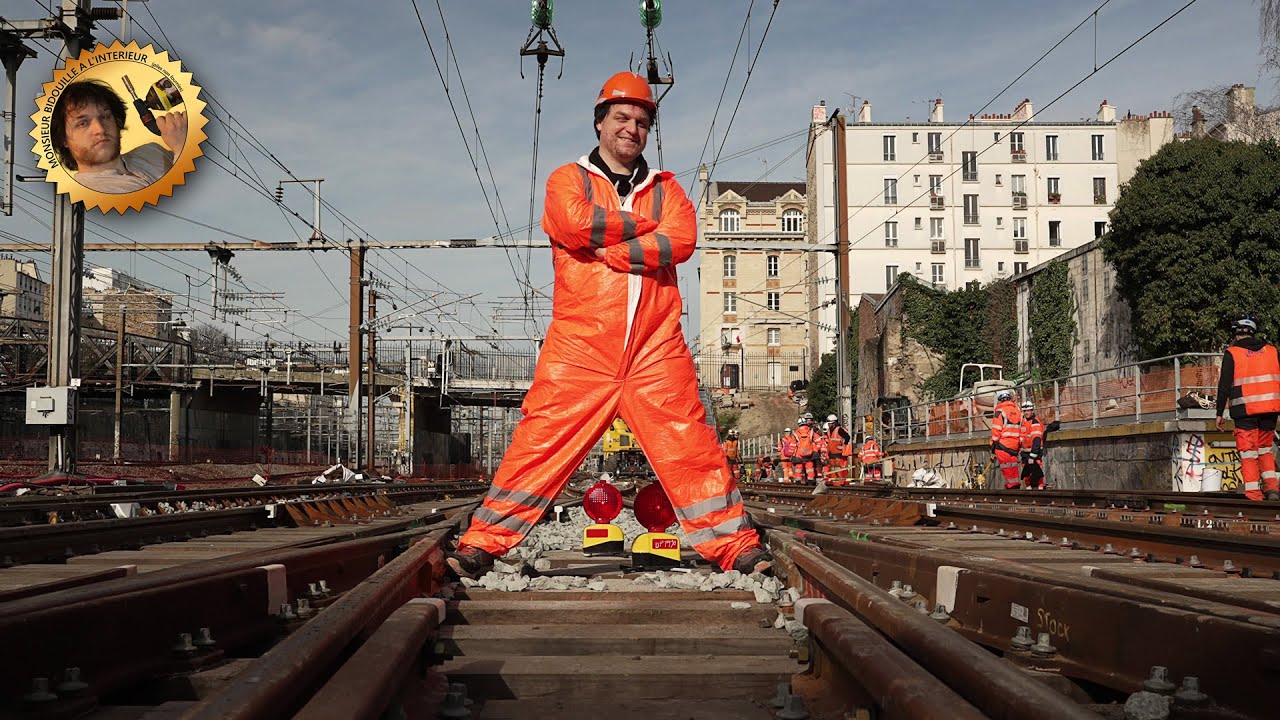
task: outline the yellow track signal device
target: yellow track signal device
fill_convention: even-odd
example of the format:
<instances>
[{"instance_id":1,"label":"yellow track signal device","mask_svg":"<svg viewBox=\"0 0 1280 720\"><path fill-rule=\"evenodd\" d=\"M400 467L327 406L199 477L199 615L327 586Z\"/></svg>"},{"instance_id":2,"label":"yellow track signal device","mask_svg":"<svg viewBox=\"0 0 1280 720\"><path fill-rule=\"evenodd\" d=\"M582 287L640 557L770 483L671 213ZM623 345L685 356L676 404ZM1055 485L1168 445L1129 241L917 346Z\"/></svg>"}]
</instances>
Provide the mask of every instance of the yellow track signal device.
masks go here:
<instances>
[{"instance_id":1,"label":"yellow track signal device","mask_svg":"<svg viewBox=\"0 0 1280 720\"><path fill-rule=\"evenodd\" d=\"M614 555L623 553L625 546L625 539L622 530L611 522L621 512L623 505L621 493L610 482L606 474L595 484L589 488L583 498L583 510L595 522L583 530L583 552L585 556Z\"/></svg>"},{"instance_id":2,"label":"yellow track signal device","mask_svg":"<svg viewBox=\"0 0 1280 720\"><path fill-rule=\"evenodd\" d=\"M641 535L633 542L631 552L633 567L640 568L672 567L681 564L681 551L679 539L664 531L676 522L676 515L669 499L659 483L653 482L641 489L636 496L633 508L637 521L649 531Z\"/></svg>"}]
</instances>

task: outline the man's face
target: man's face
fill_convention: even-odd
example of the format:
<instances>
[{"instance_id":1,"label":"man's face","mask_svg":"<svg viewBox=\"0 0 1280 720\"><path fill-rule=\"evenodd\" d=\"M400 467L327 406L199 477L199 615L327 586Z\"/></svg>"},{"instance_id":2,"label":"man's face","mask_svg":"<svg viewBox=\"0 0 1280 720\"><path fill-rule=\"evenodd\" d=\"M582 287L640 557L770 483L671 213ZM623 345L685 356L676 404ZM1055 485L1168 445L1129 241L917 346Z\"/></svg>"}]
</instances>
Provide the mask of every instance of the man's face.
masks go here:
<instances>
[{"instance_id":1,"label":"man's face","mask_svg":"<svg viewBox=\"0 0 1280 720\"><path fill-rule=\"evenodd\" d=\"M106 105L95 103L86 103L70 109L67 115L66 137L67 145L79 168L84 169L110 162L120 156L120 133L114 116Z\"/></svg>"},{"instance_id":2,"label":"man's face","mask_svg":"<svg viewBox=\"0 0 1280 720\"><path fill-rule=\"evenodd\" d=\"M618 102L609 106L604 118L597 126L600 133L600 145L602 152L629 166L641 155L646 146L649 127L649 112L641 106L623 102Z\"/></svg>"}]
</instances>

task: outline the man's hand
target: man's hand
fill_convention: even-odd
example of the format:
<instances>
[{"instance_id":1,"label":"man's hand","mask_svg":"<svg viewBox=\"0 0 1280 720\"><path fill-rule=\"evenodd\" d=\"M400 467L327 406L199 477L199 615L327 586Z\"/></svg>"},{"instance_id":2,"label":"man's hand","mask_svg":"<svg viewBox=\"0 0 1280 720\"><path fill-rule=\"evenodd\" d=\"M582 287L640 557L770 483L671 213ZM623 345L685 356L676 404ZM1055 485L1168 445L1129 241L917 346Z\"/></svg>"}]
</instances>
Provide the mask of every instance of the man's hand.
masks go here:
<instances>
[{"instance_id":1,"label":"man's hand","mask_svg":"<svg viewBox=\"0 0 1280 720\"><path fill-rule=\"evenodd\" d=\"M1218 431L1222 431L1223 429L1224 421L1223 417L1220 416L1216 418L1215 426Z\"/></svg>"},{"instance_id":2,"label":"man's hand","mask_svg":"<svg viewBox=\"0 0 1280 720\"><path fill-rule=\"evenodd\" d=\"M180 154L184 146L187 133L187 119L185 111L177 111L163 115L158 115L155 120L163 142L175 155Z\"/></svg>"},{"instance_id":3,"label":"man's hand","mask_svg":"<svg viewBox=\"0 0 1280 720\"><path fill-rule=\"evenodd\" d=\"M595 248L594 253L597 259L604 260L607 254L606 249L604 248Z\"/></svg>"}]
</instances>

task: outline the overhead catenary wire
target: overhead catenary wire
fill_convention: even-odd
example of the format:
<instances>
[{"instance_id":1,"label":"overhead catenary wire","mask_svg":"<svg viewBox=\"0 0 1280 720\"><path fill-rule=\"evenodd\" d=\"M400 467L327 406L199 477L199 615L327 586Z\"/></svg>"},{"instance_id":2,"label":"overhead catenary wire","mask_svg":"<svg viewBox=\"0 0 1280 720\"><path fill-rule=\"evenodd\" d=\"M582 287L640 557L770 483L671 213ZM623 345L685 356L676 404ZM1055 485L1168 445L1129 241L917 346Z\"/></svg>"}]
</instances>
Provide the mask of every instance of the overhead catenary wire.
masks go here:
<instances>
[{"instance_id":1,"label":"overhead catenary wire","mask_svg":"<svg viewBox=\"0 0 1280 720\"><path fill-rule=\"evenodd\" d=\"M1043 107L1040 112L1042 112L1055 104L1068 94L1110 65L1194 4L1198 0L1189 0L1188 2L1130 43L1105 62L1092 70L1057 96ZM789 267L795 262L817 246L823 244L838 231L842 222L838 219L834 227L823 236L807 246L797 246L799 254L785 265L782 269ZM890 218L896 217L912 205L910 204L928 195L926 190L905 204L898 207ZM856 209L842 221L845 223L853 219L859 211L869 206L879 194L877 194ZM695 337L699 338L706 332L721 321L718 320L706 323ZM816 267L805 275L798 284L808 282L820 269ZM874 228L848 244L851 247L870 236ZM1011 83L983 107L991 104L1013 84ZM1029 118L1009 130L1010 133L1030 122ZM979 157L998 143L993 143L977 153ZM1083 21L1068 33L1067 38L1084 25ZM959 169L951 171L946 177L953 176ZM1032 68L1029 68L1018 76L1023 77ZM1111 1L1104 0L1099 10ZM1094 13L1090 12L1085 21L1092 17ZM1043 56L1034 62L1036 64L1043 60ZM757 286L752 290L758 290L763 284ZM1054 47L1061 45L1061 40Z\"/></svg>"}]
</instances>

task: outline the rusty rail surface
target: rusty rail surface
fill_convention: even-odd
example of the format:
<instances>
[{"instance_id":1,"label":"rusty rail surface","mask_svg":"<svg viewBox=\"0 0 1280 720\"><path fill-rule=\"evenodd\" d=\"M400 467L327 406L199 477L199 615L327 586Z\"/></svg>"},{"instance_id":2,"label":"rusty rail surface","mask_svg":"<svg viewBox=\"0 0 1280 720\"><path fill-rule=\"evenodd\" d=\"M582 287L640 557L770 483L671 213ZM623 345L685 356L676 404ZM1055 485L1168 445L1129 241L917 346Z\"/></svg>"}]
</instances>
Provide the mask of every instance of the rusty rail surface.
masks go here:
<instances>
[{"instance_id":1,"label":"rusty rail surface","mask_svg":"<svg viewBox=\"0 0 1280 720\"><path fill-rule=\"evenodd\" d=\"M24 650L0 655L0 713L22 707L22 695L30 690L32 678L61 678L65 667L79 667L88 686L80 695L91 697L121 689L158 675L190 668L190 659L172 650L181 632L195 634L202 627L211 628L218 648L236 648L274 636L280 629L280 605L308 595L311 585L324 581L335 594L350 590L388 563L406 544L426 534L444 532L426 527L321 546L252 552L73 588L48 596L29 597L0 604L0 634L7 646ZM422 522L438 524L447 520L445 513L423 517Z\"/></svg>"},{"instance_id":2,"label":"rusty rail surface","mask_svg":"<svg viewBox=\"0 0 1280 720\"><path fill-rule=\"evenodd\" d=\"M337 601L255 661L220 691L191 708L183 717L187 720L229 720L235 718L250 720L266 717L291 717L322 684L354 642L362 640L397 609L413 598L431 594L443 573L443 541L461 522L461 516L448 527L435 530L422 537L405 552L349 591Z\"/></svg>"},{"instance_id":3,"label":"rusty rail surface","mask_svg":"<svg viewBox=\"0 0 1280 720\"><path fill-rule=\"evenodd\" d=\"M293 720L344 720L380 717L390 704L394 703L397 691L423 658L423 647L444 620L446 612L444 600L417 598L409 601L391 614L372 635L295 716Z\"/></svg>"},{"instance_id":4,"label":"rusty rail surface","mask_svg":"<svg viewBox=\"0 0 1280 720\"><path fill-rule=\"evenodd\" d=\"M988 716L977 709L939 679L896 647L882 635L843 608L824 600L802 599L797 607L797 617L810 632L819 652L830 656L841 671L854 679L881 711L884 718L908 718L916 720L985 720ZM814 673L823 674L828 671L820 660L814 659Z\"/></svg>"},{"instance_id":5,"label":"rusty rail surface","mask_svg":"<svg viewBox=\"0 0 1280 720\"><path fill-rule=\"evenodd\" d=\"M1098 720L1098 716L1032 678L949 629L940 625L846 568L804 546L796 536L774 529L767 532L771 545L782 550L803 576L832 601L844 607L883 633L923 666L983 712L998 720L1037 720L1048 717L1070 720Z\"/></svg>"},{"instance_id":6,"label":"rusty rail surface","mask_svg":"<svg viewBox=\"0 0 1280 720\"><path fill-rule=\"evenodd\" d=\"M1173 676L1195 675L1220 706L1248 717L1273 717L1274 701L1269 691L1280 678L1280 615L1124 584L1014 562L1000 561L956 551L923 546L874 533L858 533L858 540L815 532L770 530L770 536L788 544L788 554L810 553L800 542L819 547L824 562L861 576L859 585L874 587L896 580L911 584L923 601L942 604L951 615L951 626L966 638L1007 653L1016 649L1012 641L1021 625L1036 633L1050 633L1055 652L1041 666L1069 678L1086 680L1127 693L1141 690L1153 666L1166 666ZM764 523L770 520L762 514L754 515ZM1159 638L1141 643L1136 638Z\"/></svg>"}]
</instances>

